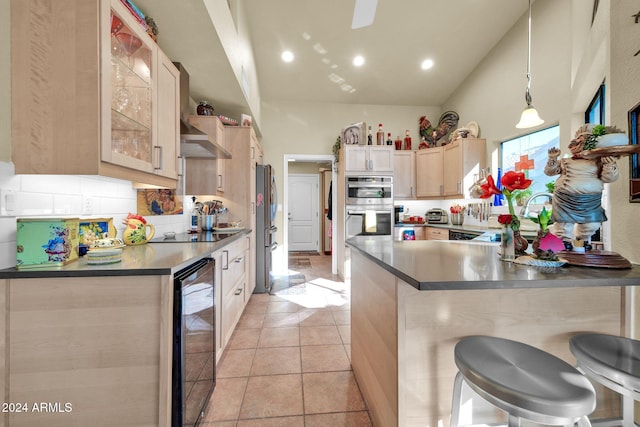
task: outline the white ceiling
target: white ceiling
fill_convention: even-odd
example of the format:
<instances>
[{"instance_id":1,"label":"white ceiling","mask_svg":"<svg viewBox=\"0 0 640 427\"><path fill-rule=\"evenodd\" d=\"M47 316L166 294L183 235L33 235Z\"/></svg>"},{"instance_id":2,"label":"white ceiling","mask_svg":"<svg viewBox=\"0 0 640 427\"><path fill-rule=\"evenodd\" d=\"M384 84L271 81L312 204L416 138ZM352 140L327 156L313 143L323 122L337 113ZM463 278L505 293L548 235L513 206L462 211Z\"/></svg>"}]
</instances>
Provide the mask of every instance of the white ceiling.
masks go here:
<instances>
[{"instance_id":1,"label":"white ceiling","mask_svg":"<svg viewBox=\"0 0 640 427\"><path fill-rule=\"evenodd\" d=\"M350 29L355 0L243 0L240 9L244 12L253 47L260 93L262 101L289 100L318 102L421 106L442 104L514 24L527 12L527 0L379 0L374 25L356 30ZM206 99L213 104L230 110L243 108L242 94L223 52L211 23L202 0L184 0L179 2L166 0L135 0L138 5L157 21L160 31L159 44L172 59L183 63L191 75L191 95L195 100ZM292 50L296 56L295 62L287 64L279 60L282 49ZM366 57L366 64L359 69L350 64L356 53ZM436 63L431 70L422 71L419 64L428 57ZM353 93L342 91L340 84L346 84L355 89ZM341 83L334 83L330 78L333 73Z\"/></svg>"}]
</instances>

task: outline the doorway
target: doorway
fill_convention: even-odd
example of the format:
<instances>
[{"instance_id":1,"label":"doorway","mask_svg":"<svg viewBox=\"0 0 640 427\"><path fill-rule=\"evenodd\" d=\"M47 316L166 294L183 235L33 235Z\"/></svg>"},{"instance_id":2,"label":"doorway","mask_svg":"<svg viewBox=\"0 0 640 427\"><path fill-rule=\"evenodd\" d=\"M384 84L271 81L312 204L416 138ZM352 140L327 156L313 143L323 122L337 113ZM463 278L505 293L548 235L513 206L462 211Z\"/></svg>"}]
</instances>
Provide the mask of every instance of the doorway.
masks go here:
<instances>
[{"instance_id":1,"label":"doorway","mask_svg":"<svg viewBox=\"0 0 640 427\"><path fill-rule=\"evenodd\" d=\"M319 226L320 222L319 199L319 174L306 174L290 173L288 176L288 183L289 195L287 212L288 222L288 251L320 251L319 242Z\"/></svg>"},{"instance_id":2,"label":"doorway","mask_svg":"<svg viewBox=\"0 0 640 427\"><path fill-rule=\"evenodd\" d=\"M290 163L297 162L305 162L316 163L319 169L321 165L330 165L331 175L334 184L337 179L337 170L335 162L335 158L333 155L311 154L285 154L284 159L283 172L285 179L283 179L284 186L283 193L283 207L289 207L290 192L288 184L290 171L289 167ZM288 214L283 215L283 252L282 261L285 273L289 268L288 264L289 240L289 225ZM337 263L336 250L331 252L331 264L332 274L337 274ZM335 224L332 222L330 227L331 231L331 235L335 235ZM336 208L334 203L332 209L332 217L336 218ZM332 187L332 198L335 199L335 186ZM325 216L323 211L321 215ZM294 166L291 170L295 170Z\"/></svg>"}]
</instances>

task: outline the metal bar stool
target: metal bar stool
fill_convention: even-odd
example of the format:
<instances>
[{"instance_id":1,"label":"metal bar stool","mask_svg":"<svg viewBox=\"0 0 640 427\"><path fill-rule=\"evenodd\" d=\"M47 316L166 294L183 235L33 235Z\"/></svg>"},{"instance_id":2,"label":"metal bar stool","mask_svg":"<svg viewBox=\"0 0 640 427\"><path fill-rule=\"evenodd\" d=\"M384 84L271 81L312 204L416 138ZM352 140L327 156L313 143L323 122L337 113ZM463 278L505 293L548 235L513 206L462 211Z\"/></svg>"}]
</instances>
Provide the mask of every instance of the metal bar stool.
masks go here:
<instances>
[{"instance_id":1,"label":"metal bar stool","mask_svg":"<svg viewBox=\"0 0 640 427\"><path fill-rule=\"evenodd\" d=\"M486 336L470 336L459 341L455 347L455 362L459 370L455 379L450 427L458 427L461 404L462 380L480 396L495 406L508 413L508 427L520 427L521 418L546 425L581 426L591 426L588 416L596 407L595 392L593 386L586 377L568 363L542 350L516 341Z\"/></svg>"},{"instance_id":2,"label":"metal bar stool","mask_svg":"<svg viewBox=\"0 0 640 427\"><path fill-rule=\"evenodd\" d=\"M634 427L634 400L640 400L640 341L612 335L589 333L574 335L570 340L570 349L577 360L577 368L583 372L590 378L621 395L622 399L622 418L611 419L594 422L594 425L603 426L622 425L626 427Z\"/></svg>"}]
</instances>

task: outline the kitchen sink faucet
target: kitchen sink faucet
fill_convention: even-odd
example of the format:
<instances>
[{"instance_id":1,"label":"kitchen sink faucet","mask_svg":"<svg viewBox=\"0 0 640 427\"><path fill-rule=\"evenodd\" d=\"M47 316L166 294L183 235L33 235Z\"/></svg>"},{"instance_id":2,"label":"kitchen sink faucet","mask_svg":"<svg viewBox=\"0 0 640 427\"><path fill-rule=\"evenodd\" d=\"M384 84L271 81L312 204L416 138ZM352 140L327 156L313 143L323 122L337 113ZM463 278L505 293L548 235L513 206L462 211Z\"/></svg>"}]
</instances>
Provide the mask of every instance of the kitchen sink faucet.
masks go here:
<instances>
[{"instance_id":1,"label":"kitchen sink faucet","mask_svg":"<svg viewBox=\"0 0 640 427\"><path fill-rule=\"evenodd\" d=\"M532 201L538 197L546 197L548 200L550 204L551 202L553 197L553 193L544 192L540 192L538 193L534 193L527 201L524 206L521 210L519 216L523 218L529 217L531 213L530 210L530 206L532 203Z\"/></svg>"}]
</instances>

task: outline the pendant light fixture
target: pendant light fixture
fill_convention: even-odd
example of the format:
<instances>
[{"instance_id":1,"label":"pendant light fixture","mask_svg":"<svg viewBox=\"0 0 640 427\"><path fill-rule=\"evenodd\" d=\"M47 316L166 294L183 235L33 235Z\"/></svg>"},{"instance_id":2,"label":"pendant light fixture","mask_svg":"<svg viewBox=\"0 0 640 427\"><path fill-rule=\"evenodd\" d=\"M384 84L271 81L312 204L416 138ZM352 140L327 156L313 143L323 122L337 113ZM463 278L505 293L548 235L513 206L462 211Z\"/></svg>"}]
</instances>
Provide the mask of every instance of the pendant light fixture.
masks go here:
<instances>
[{"instance_id":1,"label":"pendant light fixture","mask_svg":"<svg viewBox=\"0 0 640 427\"><path fill-rule=\"evenodd\" d=\"M528 45L527 68L527 86L525 94L525 98L527 105L521 116L520 120L516 126L516 128L531 128L543 124L544 120L539 117L538 113L532 104L532 99L530 94L531 74L530 68L531 66L531 14L531 0L529 0L528 25Z\"/></svg>"}]
</instances>

